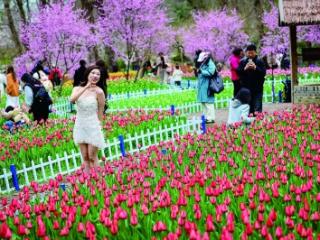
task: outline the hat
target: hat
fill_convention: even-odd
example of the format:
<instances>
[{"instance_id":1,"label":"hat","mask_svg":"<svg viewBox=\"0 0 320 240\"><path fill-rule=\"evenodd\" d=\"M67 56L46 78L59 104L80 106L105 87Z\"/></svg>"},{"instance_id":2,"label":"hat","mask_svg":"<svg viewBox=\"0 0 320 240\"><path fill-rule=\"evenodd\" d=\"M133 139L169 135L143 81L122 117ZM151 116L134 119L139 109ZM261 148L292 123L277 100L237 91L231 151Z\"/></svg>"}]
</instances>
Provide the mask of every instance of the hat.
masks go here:
<instances>
[{"instance_id":1,"label":"hat","mask_svg":"<svg viewBox=\"0 0 320 240\"><path fill-rule=\"evenodd\" d=\"M210 53L211 52L201 52L199 56L197 61L200 62L202 62L209 57Z\"/></svg>"}]
</instances>

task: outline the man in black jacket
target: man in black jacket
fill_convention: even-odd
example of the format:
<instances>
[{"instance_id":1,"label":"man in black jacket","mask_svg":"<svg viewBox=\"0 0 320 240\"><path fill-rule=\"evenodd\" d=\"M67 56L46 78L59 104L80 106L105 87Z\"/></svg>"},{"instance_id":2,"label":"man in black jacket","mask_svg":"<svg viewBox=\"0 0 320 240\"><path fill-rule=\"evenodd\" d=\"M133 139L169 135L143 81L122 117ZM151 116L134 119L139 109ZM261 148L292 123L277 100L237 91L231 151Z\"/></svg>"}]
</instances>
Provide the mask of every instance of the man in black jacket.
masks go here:
<instances>
[{"instance_id":1,"label":"man in black jacket","mask_svg":"<svg viewBox=\"0 0 320 240\"><path fill-rule=\"evenodd\" d=\"M252 98L250 104L250 113L254 114L256 112L262 112L263 87L264 81L265 81L266 69L262 60L257 57L256 49L256 45L250 44L246 49L246 57L241 60L237 71L239 75L240 79L241 86L250 90Z\"/></svg>"}]
</instances>

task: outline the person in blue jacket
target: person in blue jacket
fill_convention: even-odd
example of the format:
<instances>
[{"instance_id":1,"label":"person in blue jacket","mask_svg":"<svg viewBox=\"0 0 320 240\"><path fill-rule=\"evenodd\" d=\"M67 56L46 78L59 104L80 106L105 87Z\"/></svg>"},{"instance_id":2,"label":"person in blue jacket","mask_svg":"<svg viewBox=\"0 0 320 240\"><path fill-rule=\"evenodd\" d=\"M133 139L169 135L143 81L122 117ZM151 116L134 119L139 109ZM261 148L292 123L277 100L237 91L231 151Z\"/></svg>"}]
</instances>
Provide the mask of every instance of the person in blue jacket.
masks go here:
<instances>
[{"instance_id":1,"label":"person in blue jacket","mask_svg":"<svg viewBox=\"0 0 320 240\"><path fill-rule=\"evenodd\" d=\"M197 101L202 104L203 112L206 118L206 122L209 123L213 123L215 120L214 96L213 94L208 94L209 81L211 77L212 77L216 70L216 67L212 59L211 54L210 52L206 51L202 52L201 52L197 60L200 66L198 70L198 88Z\"/></svg>"}]
</instances>

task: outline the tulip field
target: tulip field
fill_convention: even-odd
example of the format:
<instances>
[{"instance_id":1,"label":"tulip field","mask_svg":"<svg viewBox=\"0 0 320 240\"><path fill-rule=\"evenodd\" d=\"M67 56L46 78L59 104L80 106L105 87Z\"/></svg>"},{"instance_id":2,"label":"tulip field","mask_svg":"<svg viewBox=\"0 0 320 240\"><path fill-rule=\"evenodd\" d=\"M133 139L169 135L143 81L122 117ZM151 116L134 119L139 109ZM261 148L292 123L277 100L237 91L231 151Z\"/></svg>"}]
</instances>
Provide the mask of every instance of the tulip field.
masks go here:
<instances>
[{"instance_id":1,"label":"tulip field","mask_svg":"<svg viewBox=\"0 0 320 240\"><path fill-rule=\"evenodd\" d=\"M53 119L48 121L45 125L33 125L29 127L19 129L12 135L7 132L3 132L0 134L1 140L0 147L0 168L9 168L10 164L14 164L18 167L21 167L23 162L26 166L30 166L32 160L37 164L40 158L46 159L49 156L61 155L65 152L68 153L76 147L73 141L72 134L74 123L74 119ZM111 139L116 138L120 135L126 136L128 134L140 133L149 130L163 126L172 124L177 122L182 123L186 122L186 117L178 116L179 115L171 116L170 112L161 111L145 112L142 110L137 111L133 111L110 114L106 115L102 124L106 139Z\"/></svg>"},{"instance_id":2,"label":"tulip field","mask_svg":"<svg viewBox=\"0 0 320 240\"><path fill-rule=\"evenodd\" d=\"M271 115L258 116L258 121L250 128L239 127L234 129L216 125L208 129L206 134L199 135L191 133L180 136L176 135L174 140L150 147L146 151L130 155L113 162L105 162L105 165L86 174L79 170L73 175L66 177L59 176L42 185L32 182L30 187L26 187L13 199L2 198L0 212L0 237L6 239L126 239L170 239L320 239L320 233L320 108L316 106L300 106L284 112L276 112Z\"/></svg>"}]
</instances>

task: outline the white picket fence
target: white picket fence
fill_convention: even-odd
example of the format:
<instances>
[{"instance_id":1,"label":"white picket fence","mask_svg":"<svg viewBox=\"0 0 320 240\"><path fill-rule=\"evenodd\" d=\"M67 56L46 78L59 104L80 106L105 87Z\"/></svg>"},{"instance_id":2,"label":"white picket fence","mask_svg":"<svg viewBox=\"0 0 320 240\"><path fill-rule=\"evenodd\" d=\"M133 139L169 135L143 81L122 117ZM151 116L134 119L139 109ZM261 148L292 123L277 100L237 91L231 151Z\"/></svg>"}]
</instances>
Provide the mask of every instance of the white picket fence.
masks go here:
<instances>
[{"instance_id":1,"label":"white picket fence","mask_svg":"<svg viewBox=\"0 0 320 240\"><path fill-rule=\"evenodd\" d=\"M109 94L108 97L108 102L110 103L119 100L124 99L135 98L139 98L153 96L157 96L165 94L182 93L191 90L187 90L179 88L170 88L168 89L163 89L147 90L141 91L129 92L125 94ZM71 112L75 110L75 105L71 104L68 97L62 97L55 101L55 102L52 107L53 113L61 117L67 117L71 115Z\"/></svg>"},{"instance_id":2,"label":"white picket fence","mask_svg":"<svg viewBox=\"0 0 320 240\"><path fill-rule=\"evenodd\" d=\"M156 107L156 106L151 107L147 107L139 106L131 108L122 108L108 109L108 112L119 112L128 111L133 109L137 110L142 109L147 112L149 111L153 111L157 110L162 111L171 111L173 106L175 110L179 110L181 115L187 115L191 113L196 113L201 111L201 104L196 102L190 102L192 103L187 103L180 105L174 106L176 105L167 106L160 106ZM225 108L227 107L230 100L230 98L226 97L218 97L220 96L216 94L214 103L216 109L220 109ZM266 103L271 103L272 101L272 94L264 94L263 97L263 102Z\"/></svg>"},{"instance_id":3,"label":"white picket fence","mask_svg":"<svg viewBox=\"0 0 320 240\"><path fill-rule=\"evenodd\" d=\"M304 77L299 77L299 84L307 84L320 83L320 77L316 78L315 77L311 78L306 75L302 76ZM189 88L196 89L197 87L197 80L182 80L181 83L181 87L184 88ZM284 82L286 79L286 77L284 76L278 77L280 76L275 76L274 79L274 84L281 84L283 80ZM233 83L230 81L224 81L225 88L233 88ZM272 85L272 80L269 76L265 81L265 85Z\"/></svg>"},{"instance_id":4,"label":"white picket fence","mask_svg":"<svg viewBox=\"0 0 320 240\"><path fill-rule=\"evenodd\" d=\"M108 96L109 102L116 101L122 99L135 98L161 95L165 94L178 93L187 91L191 91L187 89L197 89L197 80L182 80L182 84L181 87L172 86L172 88L166 89L147 90L143 91L130 92L123 94L116 94ZM70 103L68 98L59 98L54 104L52 108L54 112L54 114L60 117L70 117L75 109L75 106ZM299 77L299 84L307 84L318 83L320 82L320 78L308 78L306 74L304 77ZM216 108L222 108L226 107L229 100L229 98L220 98L218 94L216 97ZM147 111L159 109L164 109L170 108L167 106L157 106L148 108L142 107L134 107L137 109L143 109ZM281 84L285 79L285 77L281 77L275 76L274 84ZM131 108L125 108L123 109L109 109L108 112L126 111ZM264 97L264 102L266 103L273 102L269 100L272 96L265 94ZM228 81L225 84L225 88L228 89L233 88L232 82ZM267 79L264 85L272 85L272 79ZM181 108L185 107L184 111L189 108L188 104L176 107ZM275 93L275 97L278 98L278 93Z\"/></svg>"},{"instance_id":5,"label":"white picket fence","mask_svg":"<svg viewBox=\"0 0 320 240\"><path fill-rule=\"evenodd\" d=\"M120 138L115 138L111 141L106 141L106 148L99 153L108 160L113 160L119 158L127 153L133 153L147 149L147 148L160 142L172 140L174 139L175 134L182 134L190 132L195 132L200 135L201 131L201 127L202 121L194 118L183 124L176 123L169 126L160 127L151 131L136 133L132 137L129 133L121 142ZM22 169L18 169L15 171L18 181L20 182L19 187L28 186L31 181L42 182L55 177L60 174L70 174L76 171L81 166L82 160L80 152L77 150L72 150L70 155L64 152L63 156L56 155L56 158L48 157L48 161L39 160L40 164L36 164L32 160L30 168L23 164ZM2 173L0 176L0 193L7 193L15 190L15 187L13 183L13 176L12 172L6 169L2 169Z\"/></svg>"}]
</instances>

